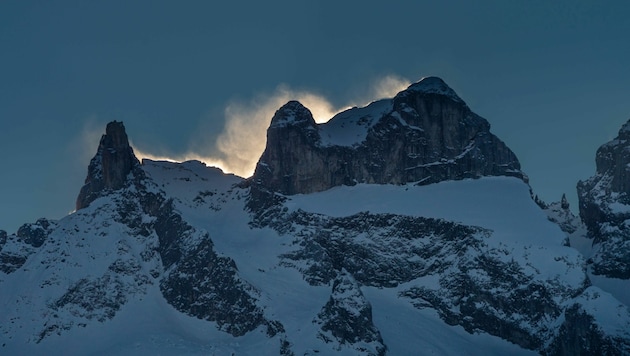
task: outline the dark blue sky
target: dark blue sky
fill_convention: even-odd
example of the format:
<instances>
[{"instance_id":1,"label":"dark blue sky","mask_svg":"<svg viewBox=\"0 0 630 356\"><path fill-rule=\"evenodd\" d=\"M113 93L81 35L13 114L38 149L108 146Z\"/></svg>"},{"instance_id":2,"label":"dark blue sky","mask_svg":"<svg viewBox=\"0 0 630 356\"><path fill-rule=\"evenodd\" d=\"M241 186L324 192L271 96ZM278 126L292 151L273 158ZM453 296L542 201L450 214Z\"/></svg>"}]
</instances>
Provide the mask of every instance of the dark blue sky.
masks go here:
<instances>
[{"instance_id":1,"label":"dark blue sky","mask_svg":"<svg viewBox=\"0 0 630 356\"><path fill-rule=\"evenodd\" d=\"M255 148L245 152L230 151L244 142L264 139L264 127L271 117L254 115L257 109L264 113L284 99L314 95L334 110L376 99L376 87L387 78L395 82L414 81L429 75L441 76L476 112L491 122L492 130L516 152L535 192L548 201L557 200L564 191L575 202L575 183L593 174L596 147L613 138L621 125L630 118L630 21L626 20L630 10L628 1L371 1L243 1L220 4L208 1L167 2L163 1L9 1L0 1L0 228L13 232L21 224L41 217L60 218L73 209L75 199L107 121L123 120L134 145L145 153L176 158L199 156L230 162L249 160L235 155L257 155ZM226 119L234 120L241 125L226 125Z\"/></svg>"}]
</instances>

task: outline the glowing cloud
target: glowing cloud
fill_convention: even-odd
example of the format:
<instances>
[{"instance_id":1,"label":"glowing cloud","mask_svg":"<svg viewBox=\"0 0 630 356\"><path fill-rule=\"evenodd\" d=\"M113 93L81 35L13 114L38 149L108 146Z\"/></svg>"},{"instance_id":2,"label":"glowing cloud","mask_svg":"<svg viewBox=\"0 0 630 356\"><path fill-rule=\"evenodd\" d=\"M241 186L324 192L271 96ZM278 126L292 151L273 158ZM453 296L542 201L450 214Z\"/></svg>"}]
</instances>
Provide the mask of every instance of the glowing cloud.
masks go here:
<instances>
[{"instance_id":1,"label":"glowing cloud","mask_svg":"<svg viewBox=\"0 0 630 356\"><path fill-rule=\"evenodd\" d=\"M316 122L326 122L340 110L335 109L330 102L320 95L302 91L294 91L285 86L280 86L272 95L260 95L248 102L231 102L225 110L226 125L224 130L217 140L216 147L224 157L225 170L246 177L253 173L256 163L263 151L266 143L266 130L276 110L290 100L297 100L310 109Z\"/></svg>"},{"instance_id":2,"label":"glowing cloud","mask_svg":"<svg viewBox=\"0 0 630 356\"><path fill-rule=\"evenodd\" d=\"M243 177L248 177L252 175L256 164L266 146L266 131L276 110L290 100L298 100L311 111L316 122L323 123L331 119L335 114L352 106L363 106L375 100L388 97L392 97L411 83L407 80L390 74L374 82L365 98L360 98L341 107L334 107L325 97L311 92L294 90L285 85L281 85L272 94L261 94L248 101L234 101L228 104L224 111L226 124L224 130L218 137L213 150L208 149L207 143L197 144L195 148L188 153L176 156L168 156L153 155L134 147L137 156L144 158L177 161L196 159ZM200 151L217 151L219 157L209 157L203 154L199 154Z\"/></svg>"},{"instance_id":3,"label":"glowing cloud","mask_svg":"<svg viewBox=\"0 0 630 356\"><path fill-rule=\"evenodd\" d=\"M406 79L395 76L387 76L375 82L369 98L364 98L358 103L350 103L340 108L336 108L325 98L319 95L303 91L294 91L285 86L280 86L272 95L261 95L248 102L233 102L225 109L226 122L225 131L218 137L217 148L225 157L225 170L247 177L253 173L256 163L263 151L266 143L266 130L275 111L290 100L298 100L311 111L316 122L321 123L327 122L338 112L352 106L365 105L374 100L386 97L391 97L408 86L410 82Z\"/></svg>"},{"instance_id":4,"label":"glowing cloud","mask_svg":"<svg viewBox=\"0 0 630 356\"><path fill-rule=\"evenodd\" d=\"M411 83L410 81L404 78L394 75L388 75L376 81L372 88L372 97L370 101L383 98L393 97L399 92L407 88Z\"/></svg>"},{"instance_id":5,"label":"glowing cloud","mask_svg":"<svg viewBox=\"0 0 630 356\"><path fill-rule=\"evenodd\" d=\"M83 168L87 167L87 165L94 156L96 154L101 137L104 133L105 124L96 115L90 116L84 121L80 136L78 141L74 143L75 147L80 147L79 155L80 163Z\"/></svg>"}]
</instances>

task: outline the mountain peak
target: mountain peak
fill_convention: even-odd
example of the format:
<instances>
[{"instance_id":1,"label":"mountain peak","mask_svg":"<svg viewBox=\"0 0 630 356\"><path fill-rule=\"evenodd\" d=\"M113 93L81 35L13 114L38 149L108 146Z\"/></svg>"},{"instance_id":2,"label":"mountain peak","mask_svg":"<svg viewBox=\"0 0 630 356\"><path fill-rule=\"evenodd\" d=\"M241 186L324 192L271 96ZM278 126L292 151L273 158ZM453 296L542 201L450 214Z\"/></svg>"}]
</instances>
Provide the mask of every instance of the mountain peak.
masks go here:
<instances>
[{"instance_id":1,"label":"mountain peak","mask_svg":"<svg viewBox=\"0 0 630 356\"><path fill-rule=\"evenodd\" d=\"M527 180L514 153L499 139L489 131L490 125L486 120L472 112L468 107L442 79L428 76L400 93L392 100L383 100L373 103L367 108L354 108L337 115L327 123L318 125L314 121L310 111L297 101L290 101L276 112L267 133L267 144L254 173L253 180L266 191L273 191L288 195L316 192L342 185L354 185L358 183L383 184L404 184L408 183L429 184L447 180L457 180L487 176L512 176Z\"/></svg>"},{"instance_id":2,"label":"mountain peak","mask_svg":"<svg viewBox=\"0 0 630 356\"><path fill-rule=\"evenodd\" d=\"M457 102L463 102L463 100L456 94L454 90L449 87L441 78L433 76L423 78L419 81L410 85L406 90L401 93L410 92L428 94L434 94L443 95L448 97Z\"/></svg>"},{"instance_id":3,"label":"mountain peak","mask_svg":"<svg viewBox=\"0 0 630 356\"><path fill-rule=\"evenodd\" d=\"M105 191L116 190L123 187L127 179L127 177L134 167L140 164L133 151L129 143L123 122L113 121L106 125L106 132L101 138L96 154L89 164L88 171L84 186L82 187L76 202L76 209L78 210L87 206Z\"/></svg>"},{"instance_id":4,"label":"mountain peak","mask_svg":"<svg viewBox=\"0 0 630 356\"><path fill-rule=\"evenodd\" d=\"M288 102L278 109L274 115L271 122L270 128L290 126L314 126L316 125L311 112L298 101L293 100Z\"/></svg>"},{"instance_id":5,"label":"mountain peak","mask_svg":"<svg viewBox=\"0 0 630 356\"><path fill-rule=\"evenodd\" d=\"M113 148L118 147L128 147L129 145L128 139L125 128L123 122L113 121L106 124L106 133L104 137L106 137L111 141L111 145Z\"/></svg>"}]
</instances>

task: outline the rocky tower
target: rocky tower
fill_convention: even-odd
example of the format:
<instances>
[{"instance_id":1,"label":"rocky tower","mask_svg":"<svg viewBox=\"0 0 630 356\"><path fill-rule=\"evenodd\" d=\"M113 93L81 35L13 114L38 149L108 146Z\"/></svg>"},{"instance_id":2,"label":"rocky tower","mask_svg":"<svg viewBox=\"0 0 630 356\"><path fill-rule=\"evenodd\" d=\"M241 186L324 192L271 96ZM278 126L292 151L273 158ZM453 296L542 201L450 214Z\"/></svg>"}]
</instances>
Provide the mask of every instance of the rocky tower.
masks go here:
<instances>
[{"instance_id":1,"label":"rocky tower","mask_svg":"<svg viewBox=\"0 0 630 356\"><path fill-rule=\"evenodd\" d=\"M596 174L585 181L578 182L577 186L580 216L588 229L589 235L599 247L593 257L594 273L619 278L630 279L630 219L630 175L630 120L622 126L616 138L600 147L596 154Z\"/></svg>"},{"instance_id":2,"label":"rocky tower","mask_svg":"<svg viewBox=\"0 0 630 356\"><path fill-rule=\"evenodd\" d=\"M438 77L428 77L410 86L392 99L386 99L375 102L363 108L353 108L338 114L325 124L316 124L309 110L296 101L289 102L276 112L267 133L267 146L256 168L253 178L254 184L262 188L285 194L309 193L325 190L335 186L362 183L387 184L403 184L410 182L428 184L446 180L455 180L485 176L516 176L526 181L527 177L520 171L520 164L513 152L499 139L489 131L490 125L486 120L472 112L462 99Z\"/></svg>"},{"instance_id":3,"label":"rocky tower","mask_svg":"<svg viewBox=\"0 0 630 356\"><path fill-rule=\"evenodd\" d=\"M101 138L96 155L92 159L88 168L88 173L84 185L81 189L76 202L76 209L78 210L87 206L94 200L103 194L103 192L120 189L124 186L130 173L135 170L138 174L142 174L139 161L135 156L133 150L129 144L128 138L124 126L122 122L113 121L107 124L106 129L106 133Z\"/></svg>"}]
</instances>

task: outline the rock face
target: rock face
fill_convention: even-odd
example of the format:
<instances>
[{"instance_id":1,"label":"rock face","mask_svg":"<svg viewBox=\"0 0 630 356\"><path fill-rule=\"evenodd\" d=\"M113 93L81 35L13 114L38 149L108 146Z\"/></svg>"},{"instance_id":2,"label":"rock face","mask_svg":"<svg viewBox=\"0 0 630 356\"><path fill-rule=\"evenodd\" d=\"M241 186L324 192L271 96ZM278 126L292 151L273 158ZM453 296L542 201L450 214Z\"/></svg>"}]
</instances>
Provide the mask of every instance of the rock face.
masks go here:
<instances>
[{"instance_id":1,"label":"rock face","mask_svg":"<svg viewBox=\"0 0 630 356\"><path fill-rule=\"evenodd\" d=\"M575 303L569 303L564 313L564 321L560 326L556 338L545 353L550 355L630 355L630 327L628 309L609 296L604 295L594 287L588 287L580 296L575 299ZM611 330L616 330L621 337L609 335Z\"/></svg>"},{"instance_id":2,"label":"rock face","mask_svg":"<svg viewBox=\"0 0 630 356\"><path fill-rule=\"evenodd\" d=\"M37 222L32 224L25 224L20 227L17 232L17 236L23 239L24 243L36 248L41 246L44 242L47 237L56 225L52 222L44 218L42 218L37 220Z\"/></svg>"},{"instance_id":3,"label":"rock face","mask_svg":"<svg viewBox=\"0 0 630 356\"><path fill-rule=\"evenodd\" d=\"M9 235L4 231L0 229L0 272L10 273L20 268L34 252L44 244L50 234L57 226L57 222L42 218L33 223L24 224L18 229L17 234Z\"/></svg>"},{"instance_id":4,"label":"rock face","mask_svg":"<svg viewBox=\"0 0 630 356\"><path fill-rule=\"evenodd\" d=\"M440 78L428 77L414 84L391 99L377 101L364 108L354 108L338 114L325 124L316 124L309 110L296 101L289 102L276 112L267 133L267 146L256 168L253 181L269 190L286 194L308 193L322 191L338 185L353 185L357 183L398 184L417 182L428 184L446 180L456 180L486 176L514 176L527 180L514 153L499 139L489 131L490 125L486 120L472 112L464 102Z\"/></svg>"},{"instance_id":5,"label":"rock face","mask_svg":"<svg viewBox=\"0 0 630 356\"><path fill-rule=\"evenodd\" d=\"M135 170L138 174L142 174L139 161L135 156L129 143L125 128L122 122L113 121L107 124L106 133L102 137L96 154L89 164L88 171L84 186L82 187L76 202L76 211L86 207L95 199L100 196L105 192L122 188L127 180L129 173Z\"/></svg>"},{"instance_id":6,"label":"rock face","mask_svg":"<svg viewBox=\"0 0 630 356\"><path fill-rule=\"evenodd\" d=\"M603 145L597 150L596 159L596 174L587 180L578 182L577 188L578 194L580 215L588 229L589 235L599 247L593 257L593 272L617 278L630 279L630 150L630 121L623 125L615 139Z\"/></svg>"},{"instance_id":7,"label":"rock face","mask_svg":"<svg viewBox=\"0 0 630 356\"><path fill-rule=\"evenodd\" d=\"M261 325L266 325L268 334L274 334L278 331L274 324L265 320L262 311L256 304L256 290L246 282L239 278L237 269L233 260L227 257L218 256L214 250L210 236L202 235L201 242L189 250L167 274L160 284L161 290L166 300L178 310L184 313L203 319L216 322L219 329L236 336L241 336ZM181 237L188 237L188 231Z\"/></svg>"},{"instance_id":8,"label":"rock face","mask_svg":"<svg viewBox=\"0 0 630 356\"><path fill-rule=\"evenodd\" d=\"M492 231L442 220L387 214L361 213L347 217L335 218L300 211L291 213L270 210L267 214L280 214L268 226L284 234L295 236L300 248L282 256L283 265L298 268L310 285L334 284L332 296L315 321L322 325L321 337L328 342L353 345L356 350L375 350L372 354L380 354L384 348L379 348L379 330L372 326L369 307L362 299L361 286L367 286L381 289L399 288L398 297L409 302L417 309L434 309L448 325L460 325L469 333L483 332L500 337L524 348L544 352L547 340L555 340L555 324L563 315L565 303L569 303L586 288L589 282L585 274L579 283L571 284L557 278L541 277L538 271L529 269L533 261L519 261L511 257L506 259L506 251L490 242ZM563 261L560 270L580 271L579 261L564 257L555 261ZM425 278L432 278L436 283L419 282ZM572 332L570 324L567 331Z\"/></svg>"},{"instance_id":9,"label":"rock face","mask_svg":"<svg viewBox=\"0 0 630 356\"><path fill-rule=\"evenodd\" d=\"M539 200L537 202L542 208L550 221L556 223L567 236L567 240L565 241L565 245L570 246L570 237L576 234L583 235L585 228L580 218L572 212L565 194L563 194L560 201L554 202L550 204L547 204Z\"/></svg>"},{"instance_id":10,"label":"rock face","mask_svg":"<svg viewBox=\"0 0 630 356\"><path fill-rule=\"evenodd\" d=\"M358 352L370 355L385 355L386 349L379 331L372 323L372 309L370 304L365 298L357 282L347 272L342 271L339 277L334 281L331 297L316 318L314 322L321 325L321 331L318 336L327 343L337 342L339 351L342 345L353 345Z\"/></svg>"}]
</instances>

